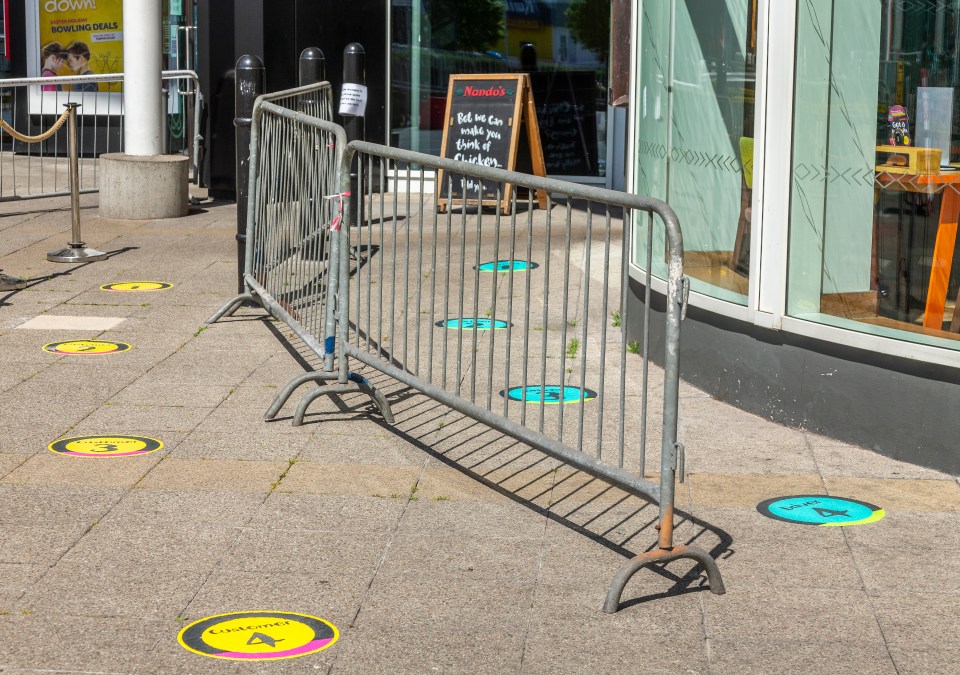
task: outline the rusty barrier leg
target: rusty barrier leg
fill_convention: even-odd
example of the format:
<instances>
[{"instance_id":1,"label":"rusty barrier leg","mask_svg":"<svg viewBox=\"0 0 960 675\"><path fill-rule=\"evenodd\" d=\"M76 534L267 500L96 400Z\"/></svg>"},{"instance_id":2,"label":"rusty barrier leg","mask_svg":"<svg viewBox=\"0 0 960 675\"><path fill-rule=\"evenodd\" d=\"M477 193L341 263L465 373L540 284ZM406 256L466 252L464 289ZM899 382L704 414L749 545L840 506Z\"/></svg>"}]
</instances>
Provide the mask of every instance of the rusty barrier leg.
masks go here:
<instances>
[{"instance_id":1,"label":"rusty barrier leg","mask_svg":"<svg viewBox=\"0 0 960 675\"><path fill-rule=\"evenodd\" d=\"M341 302L348 304L346 352L340 359L344 368L348 357L378 371L441 404L590 475L659 505L657 547L628 562L612 581L604 611L617 611L625 584L640 568L685 558L705 566L712 593L725 592L717 564L705 550L673 543L675 484L683 475L684 448L677 442L680 326L688 293L682 265L682 239L676 215L661 201L457 162L363 142L348 145L345 163L357 153L363 189L358 219L350 218L350 247L364 256L352 273L341 272ZM666 260L659 272L666 281L668 302L661 390L650 377L650 311L645 312L642 344L621 337L634 228L647 234L646 286L649 292L655 259ZM645 479L648 430L652 436L660 425L660 484ZM663 225L660 252L653 258L655 215ZM492 202L510 204L506 210L484 208L479 186ZM445 176L440 186L425 188L427 171ZM536 209L536 191L547 192L546 209ZM302 400L296 418L323 391ZM525 198L507 186L527 188ZM444 197L444 209L437 208L437 196ZM567 401L568 388L578 397ZM454 195L453 181L462 188Z\"/></svg>"}]
</instances>

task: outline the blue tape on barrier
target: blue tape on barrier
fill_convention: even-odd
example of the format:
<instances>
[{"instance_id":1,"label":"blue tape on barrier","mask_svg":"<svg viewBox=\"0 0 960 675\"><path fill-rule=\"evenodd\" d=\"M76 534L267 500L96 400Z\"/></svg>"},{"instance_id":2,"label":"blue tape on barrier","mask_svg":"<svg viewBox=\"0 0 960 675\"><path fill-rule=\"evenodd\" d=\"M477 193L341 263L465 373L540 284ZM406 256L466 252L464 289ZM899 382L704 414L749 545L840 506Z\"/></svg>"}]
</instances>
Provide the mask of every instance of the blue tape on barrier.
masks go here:
<instances>
[{"instance_id":1,"label":"blue tape on barrier","mask_svg":"<svg viewBox=\"0 0 960 675\"><path fill-rule=\"evenodd\" d=\"M357 383L361 385L368 385L368 380L364 377L356 373L350 373L348 376L348 380Z\"/></svg>"},{"instance_id":2,"label":"blue tape on barrier","mask_svg":"<svg viewBox=\"0 0 960 675\"><path fill-rule=\"evenodd\" d=\"M335 350L335 337L330 336L326 338L324 345L325 353L328 354L333 354Z\"/></svg>"}]
</instances>

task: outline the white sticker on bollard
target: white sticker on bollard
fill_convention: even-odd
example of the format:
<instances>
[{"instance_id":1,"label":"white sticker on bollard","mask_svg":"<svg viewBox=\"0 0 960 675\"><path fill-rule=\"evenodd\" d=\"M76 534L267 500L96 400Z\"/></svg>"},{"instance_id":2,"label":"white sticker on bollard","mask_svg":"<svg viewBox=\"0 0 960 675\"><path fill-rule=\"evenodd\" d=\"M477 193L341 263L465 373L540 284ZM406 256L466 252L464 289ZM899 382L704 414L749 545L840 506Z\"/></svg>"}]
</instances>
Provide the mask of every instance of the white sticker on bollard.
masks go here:
<instances>
[{"instance_id":1,"label":"white sticker on bollard","mask_svg":"<svg viewBox=\"0 0 960 675\"><path fill-rule=\"evenodd\" d=\"M342 87L339 110L339 115L364 116L367 102L367 87L363 85L352 83L344 83Z\"/></svg>"}]
</instances>

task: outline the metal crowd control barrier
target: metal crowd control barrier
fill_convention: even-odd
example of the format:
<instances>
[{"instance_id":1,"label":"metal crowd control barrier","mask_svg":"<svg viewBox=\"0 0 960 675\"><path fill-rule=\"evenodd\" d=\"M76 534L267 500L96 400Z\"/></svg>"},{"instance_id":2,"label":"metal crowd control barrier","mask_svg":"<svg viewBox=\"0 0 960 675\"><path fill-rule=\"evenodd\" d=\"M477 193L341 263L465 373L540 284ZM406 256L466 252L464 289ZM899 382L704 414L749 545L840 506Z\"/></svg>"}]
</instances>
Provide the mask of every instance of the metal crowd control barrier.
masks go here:
<instances>
[{"instance_id":1,"label":"metal crowd control barrier","mask_svg":"<svg viewBox=\"0 0 960 675\"><path fill-rule=\"evenodd\" d=\"M123 106L121 89L124 73L77 76L20 78L0 80L0 113L10 126L26 131L49 125L67 103L76 103L82 106L78 120L79 192L86 193L97 192L98 155L123 151ZM0 201L69 195L68 139L60 133L40 144L25 145L6 135L0 135ZM199 130L203 102L197 74L190 70L163 71L163 79L168 88L164 103L167 112L165 151L170 154L189 153L192 159L192 177L194 185L200 185L201 137Z\"/></svg>"},{"instance_id":2,"label":"metal crowd control barrier","mask_svg":"<svg viewBox=\"0 0 960 675\"><path fill-rule=\"evenodd\" d=\"M349 186L349 163L344 170L342 157L347 144L344 129L332 123L332 90L329 81L258 97L253 109L250 154L249 201L247 213L245 270L243 280L246 289L207 320L210 324L235 311L246 302L255 302L291 328L311 350L324 359L325 372L309 372L294 381L284 390L289 392L310 381L336 381L323 391L342 393L364 391L371 395L388 420L393 420L386 400L363 379L347 373L347 361L341 355L338 372L333 372L337 325L346 330L346 316L334 317L334 311L345 312L346 305L328 302L337 296L347 259L340 256L341 228L350 210L349 189L340 189L342 179Z\"/></svg>"},{"instance_id":3,"label":"metal crowd control barrier","mask_svg":"<svg viewBox=\"0 0 960 675\"><path fill-rule=\"evenodd\" d=\"M238 296L211 318L213 322L248 299L256 300L289 326L324 362L324 371L295 377L279 394L265 416L272 420L299 385L328 380L300 398L293 421L300 425L311 402L324 395L364 390L392 424L389 402L349 365L351 358L463 414L608 483L659 505L658 544L627 563L613 579L603 611L616 612L625 583L642 567L687 557L704 566L712 593L725 592L717 564L706 551L673 543L675 482L683 478L684 448L677 442L680 326L686 300L681 231L675 213L662 201L435 157L358 141L343 147L339 128L265 102L254 115L254 157L248 236L248 293ZM622 337L632 224L645 230L647 241L647 290L650 286L654 229L658 220L665 230L668 282L663 387L649 378L649 308L645 312L642 344L627 344ZM453 180L464 182L467 197L484 183L501 197L507 183L515 186L508 214L480 209L452 196ZM307 261L320 227L331 237L325 277ZM644 478L647 440L660 439L660 478L657 484ZM357 159L363 193L357 214L348 198L351 165ZM440 188L450 207L440 214L428 175L441 170L446 181ZM329 181L309 182L302 167L311 157ZM312 212L304 228L303 205L322 201L337 208ZM547 209L536 209L535 190L548 193ZM659 406L663 415L648 414Z\"/></svg>"}]
</instances>

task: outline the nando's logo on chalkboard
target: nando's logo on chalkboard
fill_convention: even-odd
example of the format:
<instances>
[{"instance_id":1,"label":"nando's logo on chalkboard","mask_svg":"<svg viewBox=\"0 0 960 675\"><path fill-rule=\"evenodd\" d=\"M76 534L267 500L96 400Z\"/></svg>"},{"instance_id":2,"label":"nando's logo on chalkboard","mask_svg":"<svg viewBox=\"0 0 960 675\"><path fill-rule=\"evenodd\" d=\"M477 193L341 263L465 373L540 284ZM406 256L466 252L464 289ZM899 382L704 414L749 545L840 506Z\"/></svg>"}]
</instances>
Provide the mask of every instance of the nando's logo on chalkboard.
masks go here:
<instances>
[{"instance_id":1,"label":"nando's logo on chalkboard","mask_svg":"<svg viewBox=\"0 0 960 675\"><path fill-rule=\"evenodd\" d=\"M495 86L487 88L480 88L468 85L462 88L458 88L456 92L458 96L475 97L504 97L513 96L515 92L513 89L506 88L502 86Z\"/></svg>"}]
</instances>

